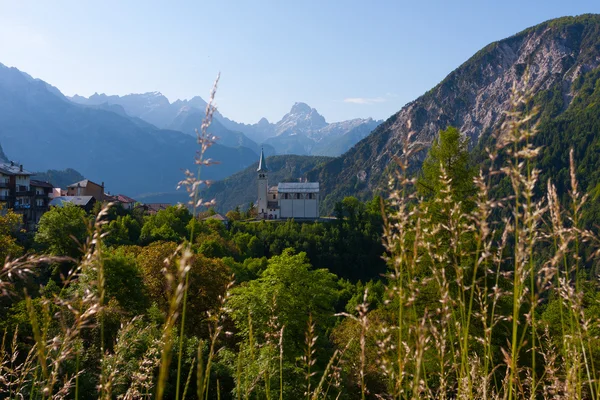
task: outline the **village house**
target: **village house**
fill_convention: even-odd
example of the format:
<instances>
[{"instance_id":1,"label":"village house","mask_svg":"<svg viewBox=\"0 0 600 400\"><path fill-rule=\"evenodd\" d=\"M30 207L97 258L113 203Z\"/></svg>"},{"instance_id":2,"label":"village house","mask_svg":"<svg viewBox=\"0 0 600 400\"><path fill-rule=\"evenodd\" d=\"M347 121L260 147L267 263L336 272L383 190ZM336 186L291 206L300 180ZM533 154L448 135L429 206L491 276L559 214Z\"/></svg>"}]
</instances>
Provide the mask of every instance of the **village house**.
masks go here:
<instances>
[{"instance_id":1,"label":"village house","mask_svg":"<svg viewBox=\"0 0 600 400\"><path fill-rule=\"evenodd\" d=\"M0 163L0 205L2 205L2 210L11 209L15 212L22 215L24 227L29 230L34 229L42 214L48 210L49 196L52 190L52 185L46 182L30 180L32 173L24 169L23 166L13 162Z\"/></svg>"},{"instance_id":2,"label":"village house","mask_svg":"<svg viewBox=\"0 0 600 400\"><path fill-rule=\"evenodd\" d=\"M71 204L83 208L86 212L90 212L93 208L97 200L92 196L59 196L61 197L56 197L50 201L49 205L55 207L63 207L68 204Z\"/></svg>"},{"instance_id":3,"label":"village house","mask_svg":"<svg viewBox=\"0 0 600 400\"><path fill-rule=\"evenodd\" d=\"M87 179L84 180L80 181L72 184L67 187L67 196L93 196L96 201L105 201L104 183L103 181L100 185Z\"/></svg>"},{"instance_id":4,"label":"village house","mask_svg":"<svg viewBox=\"0 0 600 400\"><path fill-rule=\"evenodd\" d=\"M48 182L40 181L31 179L30 182L30 186L34 196L34 201L31 202L32 206L30 210L31 210L31 219L34 224L37 225L42 215L49 210L49 205L54 188L53 185Z\"/></svg>"}]
</instances>

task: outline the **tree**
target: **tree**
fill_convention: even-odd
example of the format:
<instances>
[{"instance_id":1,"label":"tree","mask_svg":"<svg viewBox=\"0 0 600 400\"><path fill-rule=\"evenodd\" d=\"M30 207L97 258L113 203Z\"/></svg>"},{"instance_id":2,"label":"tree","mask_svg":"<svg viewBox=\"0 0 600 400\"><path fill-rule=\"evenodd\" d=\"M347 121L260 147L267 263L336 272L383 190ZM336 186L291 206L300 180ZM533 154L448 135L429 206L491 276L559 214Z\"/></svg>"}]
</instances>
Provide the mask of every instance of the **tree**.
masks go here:
<instances>
[{"instance_id":1,"label":"tree","mask_svg":"<svg viewBox=\"0 0 600 400\"><path fill-rule=\"evenodd\" d=\"M81 255L81 243L83 243L87 234L87 225L88 217L85 211L76 205L66 204L62 207L53 207L49 211L42 215L38 225L38 230L35 236L35 242L47 248L50 253L61 256L68 256L76 258Z\"/></svg>"},{"instance_id":2,"label":"tree","mask_svg":"<svg viewBox=\"0 0 600 400\"><path fill-rule=\"evenodd\" d=\"M23 254L23 249L17 242L15 234L20 228L22 224L22 215L15 213L11 210L7 210L7 212L3 215L0 214L0 265L3 264L7 257L15 258Z\"/></svg>"},{"instance_id":3,"label":"tree","mask_svg":"<svg viewBox=\"0 0 600 400\"><path fill-rule=\"evenodd\" d=\"M475 172L471 164L468 149L469 139L453 127L449 127L445 130L441 130L438 137L434 140L426 158L423 163L421 175L418 180L418 190L427 199L433 199L439 197L444 187L444 183L441 177L443 169L450 180L450 193L453 201L460 202L464 211L470 210L474 205L472 198L476 191L473 181Z\"/></svg>"},{"instance_id":4,"label":"tree","mask_svg":"<svg viewBox=\"0 0 600 400\"><path fill-rule=\"evenodd\" d=\"M147 243L161 240L178 242L184 239L188 233L187 226L192 217L188 209L182 206L172 206L159 211L155 214L147 217L141 231L140 240L143 243Z\"/></svg>"},{"instance_id":5,"label":"tree","mask_svg":"<svg viewBox=\"0 0 600 400\"><path fill-rule=\"evenodd\" d=\"M189 273L189 280L187 312L186 317L188 329L196 333L204 326L200 323L206 316L206 311L215 309L219 304L219 296L224 294L227 285L231 278L231 270L224 262L218 259L211 259L198 254L193 256ZM137 257L144 283L149 295L151 302L156 303L161 310L166 311L168 306L167 302L168 284L164 273L165 259L171 259L169 266L169 271L174 274L178 259L178 257L174 255L177 249L177 244L173 242L155 242L141 249Z\"/></svg>"},{"instance_id":6,"label":"tree","mask_svg":"<svg viewBox=\"0 0 600 400\"><path fill-rule=\"evenodd\" d=\"M107 230L108 234L104 242L108 245L129 245L137 243L141 233L141 227L137 220L129 215L118 216L116 220L109 222Z\"/></svg>"},{"instance_id":7,"label":"tree","mask_svg":"<svg viewBox=\"0 0 600 400\"><path fill-rule=\"evenodd\" d=\"M105 282L104 281L105 299L106 303L114 299L121 309L121 312L130 316L141 315L149 306L148 300L141 271L134 256L126 253L126 251L120 248L116 250L108 250L104 251L101 259ZM83 288L91 287L90 283L98 279L97 274L97 269L88 268L79 278L79 282Z\"/></svg>"},{"instance_id":8,"label":"tree","mask_svg":"<svg viewBox=\"0 0 600 400\"><path fill-rule=\"evenodd\" d=\"M269 321L276 316L279 325L285 325L284 338L288 355L297 355L303 345L309 314L317 327L317 333L324 337L324 333L334 322L334 307L338 294L337 276L324 269L313 270L305 253L293 254L293 249L286 249L281 255L272 257L268 262L268 266L260 275L258 279L247 282L232 290L229 305L232 317L242 336L247 338L250 330L248 318L250 312L255 336L260 337L268 333Z\"/></svg>"}]
</instances>

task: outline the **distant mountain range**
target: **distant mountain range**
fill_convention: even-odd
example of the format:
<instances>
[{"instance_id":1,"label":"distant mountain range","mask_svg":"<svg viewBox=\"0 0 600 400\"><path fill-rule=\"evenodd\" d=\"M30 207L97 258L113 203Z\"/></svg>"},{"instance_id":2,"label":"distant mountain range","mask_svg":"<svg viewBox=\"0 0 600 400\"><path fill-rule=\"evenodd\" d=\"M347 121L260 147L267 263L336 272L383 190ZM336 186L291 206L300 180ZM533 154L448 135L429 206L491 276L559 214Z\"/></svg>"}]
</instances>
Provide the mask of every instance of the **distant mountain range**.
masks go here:
<instances>
[{"instance_id":1,"label":"distant mountain range","mask_svg":"<svg viewBox=\"0 0 600 400\"><path fill-rule=\"evenodd\" d=\"M329 123L313 108L304 103L295 103L289 111L281 120L274 124L263 118L258 123L250 125L235 122L216 112L210 132L219 137L219 143L231 147L244 146L258 153L263 146L267 154L325 155L334 156L342 154L367 135L382 122L371 119L357 119L333 123ZM114 111L123 113L129 116L141 119L162 129L176 130L193 135L196 128L200 126L205 111L206 103L201 97L197 96L189 100L178 100L171 103L165 96L158 92L131 94L123 96L95 94L87 98L77 95L70 97L70 101L89 106L116 107Z\"/></svg>"},{"instance_id":2,"label":"distant mountain range","mask_svg":"<svg viewBox=\"0 0 600 400\"><path fill-rule=\"evenodd\" d=\"M145 193L165 192L174 191L183 174L183 168L194 169L193 158L198 147L194 138L177 131L160 129L140 119L116 111L114 106L100 106L88 107L71 102L55 88L20 71L0 64L0 143L6 156L25 165L29 171L73 168L82 173L85 177L98 182L104 181L111 191L135 196ZM257 160L256 152L246 147L233 148L217 144L209 149L207 157L223 162L202 172L205 179L220 179L244 168Z\"/></svg>"},{"instance_id":3,"label":"distant mountain range","mask_svg":"<svg viewBox=\"0 0 600 400\"><path fill-rule=\"evenodd\" d=\"M89 179L105 183L109 190L143 198L182 198L174 189L183 176L183 169L195 169L193 158L199 148L195 139L195 129L201 125L207 103L199 97L171 102L159 92L121 96L94 95L89 98L80 96L66 97L58 89L15 68L8 68L0 63L0 160L12 159L26 165L28 170L41 171L74 168ZM271 124L264 119L253 125L239 124L217 113L208 132L220 138L205 156L220 162L201 172L204 179L219 180L243 169L256 161L262 147L268 156L278 153L319 154L340 154L371 131L378 124L371 119L329 124L313 109L302 103L297 103L279 124ZM269 141L259 143L248 136L256 138L268 137ZM310 119L318 121L311 127Z\"/></svg>"}]
</instances>

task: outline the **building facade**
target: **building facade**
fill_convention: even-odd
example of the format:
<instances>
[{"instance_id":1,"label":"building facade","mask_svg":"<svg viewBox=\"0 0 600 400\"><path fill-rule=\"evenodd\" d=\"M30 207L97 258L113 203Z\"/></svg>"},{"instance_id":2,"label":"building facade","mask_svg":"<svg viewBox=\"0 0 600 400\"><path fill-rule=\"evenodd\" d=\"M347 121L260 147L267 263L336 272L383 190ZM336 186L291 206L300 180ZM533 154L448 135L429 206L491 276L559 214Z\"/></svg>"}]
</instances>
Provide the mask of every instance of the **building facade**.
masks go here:
<instances>
[{"instance_id":1,"label":"building facade","mask_svg":"<svg viewBox=\"0 0 600 400\"><path fill-rule=\"evenodd\" d=\"M22 215L24 227L29 230L35 229L35 226L43 214L48 210L49 196L52 190L52 185L46 182L31 180L31 173L23 169L23 165L20 165L14 162L0 163L0 202L3 210L7 209L11 209L15 212Z\"/></svg>"},{"instance_id":2,"label":"building facade","mask_svg":"<svg viewBox=\"0 0 600 400\"><path fill-rule=\"evenodd\" d=\"M258 196L256 206L258 219L319 219L319 205L320 199L319 186L319 182L285 182L269 188L268 183L268 170L262 149L257 170L258 176Z\"/></svg>"},{"instance_id":3,"label":"building facade","mask_svg":"<svg viewBox=\"0 0 600 400\"><path fill-rule=\"evenodd\" d=\"M96 201L104 201L105 197L104 188L104 181L100 185L87 179L80 181L72 184L67 187L67 196L93 196Z\"/></svg>"}]
</instances>

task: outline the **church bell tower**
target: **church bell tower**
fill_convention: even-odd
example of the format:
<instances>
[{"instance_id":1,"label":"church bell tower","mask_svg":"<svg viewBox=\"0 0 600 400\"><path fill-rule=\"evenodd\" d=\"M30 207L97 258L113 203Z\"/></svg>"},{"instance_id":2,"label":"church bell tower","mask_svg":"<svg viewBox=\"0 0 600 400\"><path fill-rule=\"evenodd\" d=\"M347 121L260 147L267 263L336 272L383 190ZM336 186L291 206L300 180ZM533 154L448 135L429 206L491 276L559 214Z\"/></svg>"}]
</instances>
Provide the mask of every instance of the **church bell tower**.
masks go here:
<instances>
[{"instance_id":1,"label":"church bell tower","mask_svg":"<svg viewBox=\"0 0 600 400\"><path fill-rule=\"evenodd\" d=\"M258 176L258 198L256 206L257 208L257 215L259 219L266 219L267 211L268 180L268 170L265 159L263 149L261 149L261 153L257 170Z\"/></svg>"}]
</instances>

